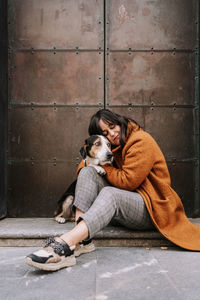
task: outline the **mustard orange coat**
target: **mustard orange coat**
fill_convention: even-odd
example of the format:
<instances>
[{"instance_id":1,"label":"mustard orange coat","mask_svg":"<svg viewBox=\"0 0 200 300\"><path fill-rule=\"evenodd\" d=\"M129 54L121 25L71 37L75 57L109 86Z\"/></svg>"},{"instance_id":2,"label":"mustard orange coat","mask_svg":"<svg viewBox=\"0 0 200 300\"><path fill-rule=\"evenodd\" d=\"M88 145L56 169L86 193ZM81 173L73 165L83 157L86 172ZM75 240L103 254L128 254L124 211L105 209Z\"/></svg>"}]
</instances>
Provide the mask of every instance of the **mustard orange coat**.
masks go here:
<instances>
[{"instance_id":1,"label":"mustard orange coat","mask_svg":"<svg viewBox=\"0 0 200 300\"><path fill-rule=\"evenodd\" d=\"M120 146L113 150L114 158L118 168L109 165L103 166L106 171L106 178L113 186L130 191L136 190L143 198L151 218L155 226L163 236L175 244L186 249L197 251L200 251L200 226L195 225L190 222L185 213L183 205L179 197L174 190L170 187L171 182L169 173L165 159L158 145L151 135L141 129L138 130L136 125L132 123L133 129L127 138L126 143L122 150Z\"/></svg>"}]
</instances>

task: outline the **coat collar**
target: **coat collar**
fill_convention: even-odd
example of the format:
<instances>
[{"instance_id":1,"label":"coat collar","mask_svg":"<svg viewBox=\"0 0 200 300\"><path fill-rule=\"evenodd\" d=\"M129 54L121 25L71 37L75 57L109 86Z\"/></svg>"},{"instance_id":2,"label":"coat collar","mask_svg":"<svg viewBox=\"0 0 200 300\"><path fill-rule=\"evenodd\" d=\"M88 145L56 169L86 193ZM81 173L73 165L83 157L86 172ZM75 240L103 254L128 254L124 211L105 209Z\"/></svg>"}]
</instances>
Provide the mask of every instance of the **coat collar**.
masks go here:
<instances>
[{"instance_id":1,"label":"coat collar","mask_svg":"<svg viewBox=\"0 0 200 300\"><path fill-rule=\"evenodd\" d=\"M140 130L138 125L133 122L130 121L128 124L126 139L126 143L127 142L132 133L137 131ZM121 149L121 145L120 145L116 147L111 151L114 153Z\"/></svg>"}]
</instances>

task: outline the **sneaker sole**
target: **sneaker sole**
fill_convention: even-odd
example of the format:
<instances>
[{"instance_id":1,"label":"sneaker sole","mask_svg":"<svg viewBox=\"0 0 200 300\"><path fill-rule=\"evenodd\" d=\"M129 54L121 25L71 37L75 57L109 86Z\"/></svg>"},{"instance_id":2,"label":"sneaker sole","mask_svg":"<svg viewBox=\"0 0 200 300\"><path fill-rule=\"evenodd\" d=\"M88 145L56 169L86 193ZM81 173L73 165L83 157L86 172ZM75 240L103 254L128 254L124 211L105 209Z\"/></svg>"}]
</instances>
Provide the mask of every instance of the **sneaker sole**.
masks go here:
<instances>
[{"instance_id":1,"label":"sneaker sole","mask_svg":"<svg viewBox=\"0 0 200 300\"><path fill-rule=\"evenodd\" d=\"M93 243L83 246L82 245L79 249L74 251L75 258L76 257L77 257L81 255L82 254L91 253L89 252L95 251L95 247Z\"/></svg>"},{"instance_id":2,"label":"sneaker sole","mask_svg":"<svg viewBox=\"0 0 200 300\"><path fill-rule=\"evenodd\" d=\"M42 270L49 271L56 271L66 267L70 267L76 264L76 259L74 255L71 255L71 256L64 258L59 262L57 263L51 263L43 264L32 261L31 258L27 257L25 260L26 264L27 264L32 267Z\"/></svg>"}]
</instances>

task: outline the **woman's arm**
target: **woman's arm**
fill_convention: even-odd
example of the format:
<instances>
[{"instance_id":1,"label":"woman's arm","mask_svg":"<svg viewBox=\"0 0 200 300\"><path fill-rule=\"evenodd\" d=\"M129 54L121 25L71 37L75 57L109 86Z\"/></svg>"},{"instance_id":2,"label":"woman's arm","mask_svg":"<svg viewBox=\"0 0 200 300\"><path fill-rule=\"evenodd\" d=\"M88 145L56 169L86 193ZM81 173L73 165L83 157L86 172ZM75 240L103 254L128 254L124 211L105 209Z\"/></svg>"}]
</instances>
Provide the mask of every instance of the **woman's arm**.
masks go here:
<instances>
[{"instance_id":1,"label":"woman's arm","mask_svg":"<svg viewBox=\"0 0 200 300\"><path fill-rule=\"evenodd\" d=\"M139 187L148 175L153 167L155 160L155 142L151 136L144 132L142 134L138 134L137 137L133 139L132 143L128 142L128 145L125 145L125 151L123 164L121 169L117 169L112 166L107 165L103 166L106 172L106 177L109 182L114 186L119 188L128 190L132 191Z\"/></svg>"}]
</instances>

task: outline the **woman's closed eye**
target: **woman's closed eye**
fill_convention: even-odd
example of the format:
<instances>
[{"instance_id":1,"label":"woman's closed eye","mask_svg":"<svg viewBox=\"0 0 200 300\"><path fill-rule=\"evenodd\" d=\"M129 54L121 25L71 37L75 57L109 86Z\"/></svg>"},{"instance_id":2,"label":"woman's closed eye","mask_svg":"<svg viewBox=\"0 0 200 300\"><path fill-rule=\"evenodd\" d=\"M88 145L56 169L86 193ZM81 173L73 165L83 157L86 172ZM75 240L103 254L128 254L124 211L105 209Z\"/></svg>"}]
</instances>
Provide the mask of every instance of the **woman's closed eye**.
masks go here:
<instances>
[{"instance_id":1,"label":"woman's closed eye","mask_svg":"<svg viewBox=\"0 0 200 300\"><path fill-rule=\"evenodd\" d=\"M109 124L109 128L112 129L114 129L116 125L117 124Z\"/></svg>"}]
</instances>

